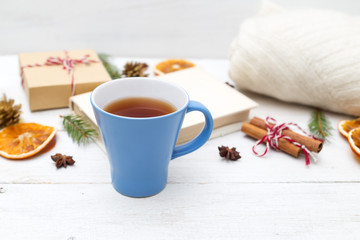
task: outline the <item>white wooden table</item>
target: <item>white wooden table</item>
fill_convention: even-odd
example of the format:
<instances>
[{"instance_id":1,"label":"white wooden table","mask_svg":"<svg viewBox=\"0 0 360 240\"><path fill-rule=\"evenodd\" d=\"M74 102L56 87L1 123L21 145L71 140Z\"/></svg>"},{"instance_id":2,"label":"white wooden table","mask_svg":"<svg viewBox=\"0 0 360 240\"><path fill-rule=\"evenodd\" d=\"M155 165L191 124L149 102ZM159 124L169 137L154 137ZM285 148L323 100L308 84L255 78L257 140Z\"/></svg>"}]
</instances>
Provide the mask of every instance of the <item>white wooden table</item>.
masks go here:
<instances>
[{"instance_id":1,"label":"white wooden table","mask_svg":"<svg viewBox=\"0 0 360 240\"><path fill-rule=\"evenodd\" d=\"M342 138L336 129L337 121L352 117L326 112L334 128L332 140L324 145L324 149L318 156L319 162L306 168L303 155L298 160L281 152L270 151L266 157L260 158L253 155L251 148L255 141L239 132L211 140L203 148L170 162L168 185L161 193L152 197L139 199L126 197L116 192L110 182L109 164L106 156L94 143L80 147L73 143L62 127L59 115L69 113L68 108L30 113L24 92L20 85L17 56L1 56L0 61L0 93L4 92L18 102L23 104L23 121L28 122L35 122L58 127L57 144L52 150L29 160L13 161L0 158L0 185L6 192L0 194L0 239L191 239L360 239L360 162L351 151L346 140ZM294 121L306 128L312 108L282 102L255 94L244 93L259 103L259 107L251 112L251 116L265 117L270 115L282 122ZM227 74L228 60L192 60L223 81L229 81ZM217 147L221 145L235 146L243 157L238 162L228 162L219 157ZM73 156L76 161L75 165L57 170L49 156L58 152ZM114 62L120 66L129 58L119 58ZM160 59L142 59L151 64L157 63Z\"/></svg>"}]
</instances>

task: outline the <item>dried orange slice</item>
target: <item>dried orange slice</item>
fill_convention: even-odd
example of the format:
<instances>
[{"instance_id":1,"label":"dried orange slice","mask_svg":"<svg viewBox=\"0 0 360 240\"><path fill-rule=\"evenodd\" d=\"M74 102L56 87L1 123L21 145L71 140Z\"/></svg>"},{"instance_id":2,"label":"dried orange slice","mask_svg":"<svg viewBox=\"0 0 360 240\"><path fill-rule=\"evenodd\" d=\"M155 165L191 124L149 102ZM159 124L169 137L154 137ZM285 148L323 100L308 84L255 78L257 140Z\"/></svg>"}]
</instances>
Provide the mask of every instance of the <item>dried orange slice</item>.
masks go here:
<instances>
[{"instance_id":1,"label":"dried orange slice","mask_svg":"<svg viewBox=\"0 0 360 240\"><path fill-rule=\"evenodd\" d=\"M348 135L348 141L353 152L359 156L360 156L360 128L356 128L352 130L351 130Z\"/></svg>"},{"instance_id":2,"label":"dried orange slice","mask_svg":"<svg viewBox=\"0 0 360 240\"><path fill-rule=\"evenodd\" d=\"M360 118L352 120L343 120L338 123L338 129L341 134L345 137L347 138L349 133L352 129L359 128L360 126Z\"/></svg>"},{"instance_id":3,"label":"dried orange slice","mask_svg":"<svg viewBox=\"0 0 360 240\"><path fill-rule=\"evenodd\" d=\"M154 71L155 75L163 75L169 73L196 66L193 63L186 60L180 59L170 59L159 63L156 65Z\"/></svg>"},{"instance_id":4,"label":"dried orange slice","mask_svg":"<svg viewBox=\"0 0 360 240\"><path fill-rule=\"evenodd\" d=\"M42 150L54 137L56 133L56 129L53 127L45 126L40 124L34 123L18 123L5 128L0 131L0 155L6 158L13 159L23 159L28 158L34 155Z\"/></svg>"}]
</instances>

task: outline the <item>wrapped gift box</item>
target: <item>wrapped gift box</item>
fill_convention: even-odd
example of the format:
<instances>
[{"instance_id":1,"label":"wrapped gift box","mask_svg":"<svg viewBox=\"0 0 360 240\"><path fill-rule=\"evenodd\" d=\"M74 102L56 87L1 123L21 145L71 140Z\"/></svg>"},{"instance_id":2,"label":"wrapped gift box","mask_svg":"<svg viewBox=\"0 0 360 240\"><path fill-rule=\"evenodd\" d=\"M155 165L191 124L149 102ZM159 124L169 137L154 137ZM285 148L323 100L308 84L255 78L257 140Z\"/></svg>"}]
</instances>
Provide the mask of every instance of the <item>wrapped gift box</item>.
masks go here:
<instances>
[{"instance_id":1,"label":"wrapped gift box","mask_svg":"<svg viewBox=\"0 0 360 240\"><path fill-rule=\"evenodd\" d=\"M96 53L92 50L78 50L69 52L62 51L30 53L23 53L19 54L20 71L22 69L22 76L23 86L28 98L31 111L38 110L67 107L69 103L69 99L72 95L74 89L74 95L91 91L99 85L111 79ZM73 73L74 84L73 85L71 75L62 63L57 65L44 65L49 57L64 59L66 58L66 52L68 55L69 59L82 59L87 55L89 56L85 59L92 61L89 63L83 63L79 62L74 64Z\"/></svg>"}]
</instances>

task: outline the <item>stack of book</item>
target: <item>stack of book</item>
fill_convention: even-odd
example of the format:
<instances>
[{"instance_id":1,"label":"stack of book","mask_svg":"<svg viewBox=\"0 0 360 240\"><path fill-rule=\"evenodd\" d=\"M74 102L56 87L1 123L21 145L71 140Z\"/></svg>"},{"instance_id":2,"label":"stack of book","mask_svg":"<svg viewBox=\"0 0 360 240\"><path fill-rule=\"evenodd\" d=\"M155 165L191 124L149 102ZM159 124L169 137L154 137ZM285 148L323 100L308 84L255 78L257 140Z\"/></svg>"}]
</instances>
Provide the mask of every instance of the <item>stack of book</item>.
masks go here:
<instances>
[{"instance_id":1,"label":"stack of book","mask_svg":"<svg viewBox=\"0 0 360 240\"><path fill-rule=\"evenodd\" d=\"M248 120L250 110L256 107L257 103L247 97L234 88L217 79L199 67L194 67L160 76L156 78L172 82L183 87L188 93L191 100L195 100L204 104L212 114L214 122L214 129L211 138L218 137L240 130L242 122ZM177 144L181 144L190 140L197 136L203 128L204 120L202 113L198 112L189 112L185 117L178 139ZM70 97L70 107L74 113L80 115L86 119L97 129L96 121L90 101L90 93L86 93ZM96 142L105 152L105 149L99 133L99 138Z\"/></svg>"}]
</instances>

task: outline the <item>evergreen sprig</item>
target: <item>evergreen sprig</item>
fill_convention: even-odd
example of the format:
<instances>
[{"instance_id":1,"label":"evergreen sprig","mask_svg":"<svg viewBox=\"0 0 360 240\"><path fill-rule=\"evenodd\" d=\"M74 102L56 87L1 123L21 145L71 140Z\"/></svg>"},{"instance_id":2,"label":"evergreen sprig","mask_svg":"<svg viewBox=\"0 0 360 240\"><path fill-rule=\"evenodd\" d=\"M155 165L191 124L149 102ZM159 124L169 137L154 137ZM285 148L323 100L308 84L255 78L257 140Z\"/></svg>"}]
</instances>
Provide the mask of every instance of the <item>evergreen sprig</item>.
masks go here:
<instances>
[{"instance_id":1,"label":"evergreen sprig","mask_svg":"<svg viewBox=\"0 0 360 240\"><path fill-rule=\"evenodd\" d=\"M107 71L113 80L114 79L121 78L121 74L116 66L111 63L110 58L111 58L110 56L106 54L100 53L98 55L104 66Z\"/></svg>"},{"instance_id":2,"label":"evergreen sprig","mask_svg":"<svg viewBox=\"0 0 360 240\"><path fill-rule=\"evenodd\" d=\"M97 134L96 130L92 128L90 124L84 120L81 116L72 114L64 116L60 115L63 119L62 123L69 136L73 139L73 141L80 145L80 144L84 144L88 143L93 140L97 135Z\"/></svg>"},{"instance_id":3,"label":"evergreen sprig","mask_svg":"<svg viewBox=\"0 0 360 240\"><path fill-rule=\"evenodd\" d=\"M311 113L311 117L309 122L308 125L310 132L316 137L323 140L327 140L331 135L331 132L333 129L329 120L325 115L322 110L318 109L317 109Z\"/></svg>"}]
</instances>

